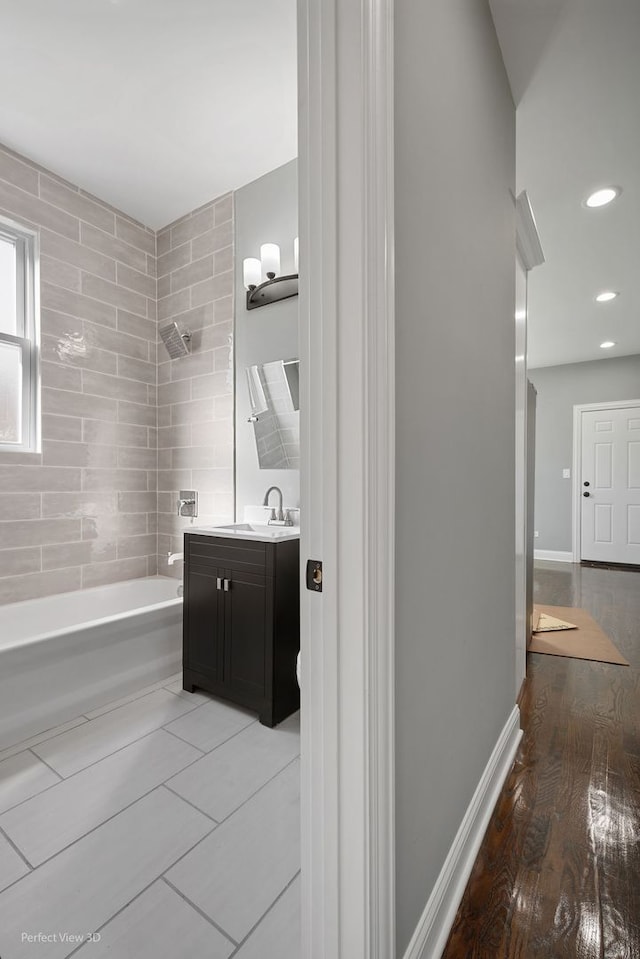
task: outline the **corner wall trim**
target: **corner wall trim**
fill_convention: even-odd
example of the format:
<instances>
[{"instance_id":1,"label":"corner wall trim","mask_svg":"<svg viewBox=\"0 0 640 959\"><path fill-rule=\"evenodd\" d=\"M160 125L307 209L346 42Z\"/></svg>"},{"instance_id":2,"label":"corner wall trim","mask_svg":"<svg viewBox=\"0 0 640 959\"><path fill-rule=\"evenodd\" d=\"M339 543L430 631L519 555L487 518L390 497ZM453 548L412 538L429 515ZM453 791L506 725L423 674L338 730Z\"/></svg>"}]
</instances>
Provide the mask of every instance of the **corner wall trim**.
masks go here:
<instances>
[{"instance_id":1,"label":"corner wall trim","mask_svg":"<svg viewBox=\"0 0 640 959\"><path fill-rule=\"evenodd\" d=\"M500 735L470 803L403 959L437 959L443 951L479 849L504 782L511 769L521 737L519 707L515 706Z\"/></svg>"},{"instance_id":2,"label":"corner wall trim","mask_svg":"<svg viewBox=\"0 0 640 959\"><path fill-rule=\"evenodd\" d=\"M574 562L574 557L572 551L540 550L536 549L534 552L534 559L558 562L570 563Z\"/></svg>"}]
</instances>

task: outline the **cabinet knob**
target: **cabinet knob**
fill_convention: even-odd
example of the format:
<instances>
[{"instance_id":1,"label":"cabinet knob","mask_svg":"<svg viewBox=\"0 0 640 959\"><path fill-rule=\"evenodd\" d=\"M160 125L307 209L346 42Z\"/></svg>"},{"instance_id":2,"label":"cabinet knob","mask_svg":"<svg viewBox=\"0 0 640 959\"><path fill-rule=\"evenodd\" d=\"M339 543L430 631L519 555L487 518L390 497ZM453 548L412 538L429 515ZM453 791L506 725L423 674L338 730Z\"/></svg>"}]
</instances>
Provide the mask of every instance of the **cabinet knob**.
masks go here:
<instances>
[{"instance_id":1,"label":"cabinet knob","mask_svg":"<svg viewBox=\"0 0 640 959\"><path fill-rule=\"evenodd\" d=\"M229 591L230 589L231 584L231 580L225 578L224 581L224 591Z\"/></svg>"},{"instance_id":2,"label":"cabinet knob","mask_svg":"<svg viewBox=\"0 0 640 959\"><path fill-rule=\"evenodd\" d=\"M586 490L583 494L584 497L590 497L590 493L587 491Z\"/></svg>"},{"instance_id":3,"label":"cabinet knob","mask_svg":"<svg viewBox=\"0 0 640 959\"><path fill-rule=\"evenodd\" d=\"M221 590L222 588L222 578L218 576L216 581L217 583L217 590Z\"/></svg>"}]
</instances>

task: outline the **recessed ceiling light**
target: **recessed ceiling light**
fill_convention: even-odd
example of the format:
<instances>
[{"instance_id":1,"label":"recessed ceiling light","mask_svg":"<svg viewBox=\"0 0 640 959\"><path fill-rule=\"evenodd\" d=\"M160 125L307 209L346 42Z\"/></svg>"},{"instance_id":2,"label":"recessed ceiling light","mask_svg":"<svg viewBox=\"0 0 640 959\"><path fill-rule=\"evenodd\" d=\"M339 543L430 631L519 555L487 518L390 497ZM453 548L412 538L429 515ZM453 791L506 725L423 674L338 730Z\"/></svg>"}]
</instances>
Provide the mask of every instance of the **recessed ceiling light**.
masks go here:
<instances>
[{"instance_id":1,"label":"recessed ceiling light","mask_svg":"<svg viewBox=\"0 0 640 959\"><path fill-rule=\"evenodd\" d=\"M589 196L585 202L586 206L590 208L597 208L607 205L617 198L621 194L621 189L616 187L608 187L596 191Z\"/></svg>"},{"instance_id":2,"label":"recessed ceiling light","mask_svg":"<svg viewBox=\"0 0 640 959\"><path fill-rule=\"evenodd\" d=\"M605 341L600 344L600 348L605 349L609 349L615 346L617 344L613 341Z\"/></svg>"},{"instance_id":3,"label":"recessed ceiling light","mask_svg":"<svg viewBox=\"0 0 640 959\"><path fill-rule=\"evenodd\" d=\"M614 299L618 296L618 293L613 291L604 291L600 293L595 297L597 302L608 302Z\"/></svg>"}]
</instances>

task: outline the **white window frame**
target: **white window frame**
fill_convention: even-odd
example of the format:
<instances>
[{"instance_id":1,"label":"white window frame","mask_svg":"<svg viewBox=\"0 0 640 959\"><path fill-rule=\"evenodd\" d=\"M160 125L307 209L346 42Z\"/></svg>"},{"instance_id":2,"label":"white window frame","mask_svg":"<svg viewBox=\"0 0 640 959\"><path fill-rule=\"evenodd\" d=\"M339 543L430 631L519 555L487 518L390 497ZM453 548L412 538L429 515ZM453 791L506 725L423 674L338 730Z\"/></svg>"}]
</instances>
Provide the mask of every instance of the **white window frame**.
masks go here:
<instances>
[{"instance_id":1,"label":"white window frame","mask_svg":"<svg viewBox=\"0 0 640 959\"><path fill-rule=\"evenodd\" d=\"M39 237L36 231L0 215L0 237L8 239L16 244L17 297L16 302L16 335L0 331L0 342L18 346L22 353L22 404L21 443L0 443L0 452L29 453L39 453L41 449L40 356L39 260Z\"/></svg>"}]
</instances>

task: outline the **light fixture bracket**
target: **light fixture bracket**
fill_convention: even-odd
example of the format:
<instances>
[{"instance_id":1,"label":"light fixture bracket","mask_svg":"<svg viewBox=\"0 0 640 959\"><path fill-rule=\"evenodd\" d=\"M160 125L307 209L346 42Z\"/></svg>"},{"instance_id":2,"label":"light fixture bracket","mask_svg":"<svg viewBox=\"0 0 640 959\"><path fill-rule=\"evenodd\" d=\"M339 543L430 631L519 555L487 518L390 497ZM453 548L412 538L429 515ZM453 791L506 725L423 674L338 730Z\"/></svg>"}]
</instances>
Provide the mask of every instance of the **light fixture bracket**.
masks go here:
<instances>
[{"instance_id":1,"label":"light fixture bracket","mask_svg":"<svg viewBox=\"0 0 640 959\"><path fill-rule=\"evenodd\" d=\"M277 276L268 273L269 279L257 286L250 286L246 295L246 310L251 310L298 295L298 273L289 275Z\"/></svg>"}]
</instances>

